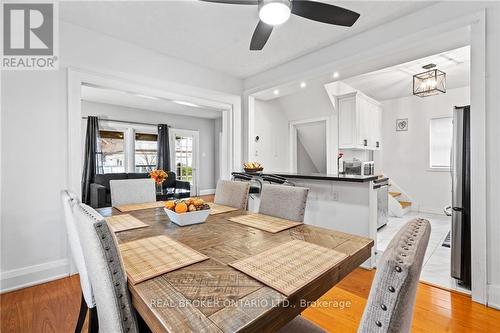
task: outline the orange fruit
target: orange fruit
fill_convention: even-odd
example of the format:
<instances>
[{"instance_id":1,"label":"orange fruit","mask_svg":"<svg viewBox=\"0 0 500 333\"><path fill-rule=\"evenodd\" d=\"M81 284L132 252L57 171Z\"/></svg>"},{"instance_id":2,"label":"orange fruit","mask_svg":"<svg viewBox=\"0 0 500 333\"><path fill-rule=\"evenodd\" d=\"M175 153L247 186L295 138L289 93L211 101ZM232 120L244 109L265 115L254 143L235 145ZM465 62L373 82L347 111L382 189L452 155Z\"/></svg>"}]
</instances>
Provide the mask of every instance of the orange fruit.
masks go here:
<instances>
[{"instance_id":1,"label":"orange fruit","mask_svg":"<svg viewBox=\"0 0 500 333\"><path fill-rule=\"evenodd\" d=\"M176 207L175 201L166 201L165 204L165 208L169 209L170 210L174 209L175 205Z\"/></svg>"},{"instance_id":2,"label":"orange fruit","mask_svg":"<svg viewBox=\"0 0 500 333\"><path fill-rule=\"evenodd\" d=\"M183 202L179 202L175 207L175 212L178 213L184 213L188 211L188 207L186 203Z\"/></svg>"}]
</instances>

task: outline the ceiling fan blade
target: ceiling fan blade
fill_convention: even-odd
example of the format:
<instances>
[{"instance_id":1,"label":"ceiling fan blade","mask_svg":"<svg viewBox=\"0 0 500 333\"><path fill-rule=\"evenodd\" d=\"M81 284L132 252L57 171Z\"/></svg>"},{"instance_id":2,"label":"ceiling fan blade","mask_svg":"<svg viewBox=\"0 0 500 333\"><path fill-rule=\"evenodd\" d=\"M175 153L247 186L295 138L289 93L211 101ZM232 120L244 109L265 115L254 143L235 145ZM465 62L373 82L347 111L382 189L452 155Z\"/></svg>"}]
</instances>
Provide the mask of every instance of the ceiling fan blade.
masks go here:
<instances>
[{"instance_id":1,"label":"ceiling fan blade","mask_svg":"<svg viewBox=\"0 0 500 333\"><path fill-rule=\"evenodd\" d=\"M208 2L218 3L227 4L248 5L258 5L258 0L201 0L199 1Z\"/></svg>"},{"instance_id":2,"label":"ceiling fan blade","mask_svg":"<svg viewBox=\"0 0 500 333\"><path fill-rule=\"evenodd\" d=\"M332 5L314 1L296 0L292 2L292 13L305 18L324 23L345 26L352 26L361 15L350 10Z\"/></svg>"},{"instance_id":3,"label":"ceiling fan blade","mask_svg":"<svg viewBox=\"0 0 500 333\"><path fill-rule=\"evenodd\" d=\"M250 50L262 50L262 49L268 40L273 29L273 26L265 23L261 21L260 20L256 27L250 43Z\"/></svg>"}]
</instances>

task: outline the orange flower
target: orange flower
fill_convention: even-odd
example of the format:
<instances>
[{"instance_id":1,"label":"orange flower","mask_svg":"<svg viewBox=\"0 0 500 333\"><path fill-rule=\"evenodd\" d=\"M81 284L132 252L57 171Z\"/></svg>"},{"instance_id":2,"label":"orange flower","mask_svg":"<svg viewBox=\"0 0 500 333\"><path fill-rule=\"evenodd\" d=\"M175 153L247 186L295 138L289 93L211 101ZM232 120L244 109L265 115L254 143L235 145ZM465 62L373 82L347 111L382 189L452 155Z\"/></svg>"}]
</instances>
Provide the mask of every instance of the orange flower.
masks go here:
<instances>
[{"instance_id":1,"label":"orange flower","mask_svg":"<svg viewBox=\"0 0 500 333\"><path fill-rule=\"evenodd\" d=\"M158 169L150 172L149 175L155 182L158 185L160 185L167 179L168 175L164 170Z\"/></svg>"}]
</instances>

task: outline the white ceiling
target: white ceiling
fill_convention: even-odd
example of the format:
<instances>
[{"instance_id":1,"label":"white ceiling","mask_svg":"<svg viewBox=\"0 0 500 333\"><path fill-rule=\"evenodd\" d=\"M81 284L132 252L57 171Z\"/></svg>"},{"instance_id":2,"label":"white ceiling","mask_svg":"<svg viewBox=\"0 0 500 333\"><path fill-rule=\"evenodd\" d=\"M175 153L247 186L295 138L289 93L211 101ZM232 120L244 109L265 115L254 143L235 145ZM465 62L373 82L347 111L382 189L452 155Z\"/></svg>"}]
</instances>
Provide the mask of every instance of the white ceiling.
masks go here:
<instances>
[{"instance_id":1,"label":"white ceiling","mask_svg":"<svg viewBox=\"0 0 500 333\"><path fill-rule=\"evenodd\" d=\"M348 37L418 10L433 3L418 1L323 1L353 10L362 15L352 28L323 24L292 15L291 19L284 24L275 28L264 50L256 52L249 51L249 43L254 29L258 21L257 6L247 5L230 5L204 2L193 0L183 1L144 1L140 2L110 1L60 2L60 18L64 21L88 28L116 38L130 42L148 49L238 77L245 78L339 41Z\"/></svg>"},{"instance_id":2,"label":"white ceiling","mask_svg":"<svg viewBox=\"0 0 500 333\"><path fill-rule=\"evenodd\" d=\"M82 100L93 102L115 105L138 109L162 112L172 114L212 119L220 118L222 115L221 111L207 108L202 106L198 107L182 105L166 99L156 97L137 94L111 89L102 88L84 85L81 90L82 94Z\"/></svg>"},{"instance_id":3,"label":"white ceiling","mask_svg":"<svg viewBox=\"0 0 500 333\"><path fill-rule=\"evenodd\" d=\"M347 84L373 98L380 101L408 96L412 96L413 84L412 75L427 71L421 67L431 63L438 65L436 68L446 73L446 83L447 89L462 87L469 85L470 67L470 46L460 48L435 55L370 73L343 80L341 81Z\"/></svg>"},{"instance_id":4,"label":"white ceiling","mask_svg":"<svg viewBox=\"0 0 500 333\"><path fill-rule=\"evenodd\" d=\"M469 85L470 69L470 46L466 46L460 48L444 52L434 55L361 75L349 78L334 80L342 82L354 88L379 101L398 98L412 95L413 84L412 77L416 74L426 71L421 66L431 63L437 64L436 68L445 72L447 89L462 87ZM252 96L262 100L270 100L278 98L283 98L289 95L294 94L301 90L300 82L291 82L286 84L259 92ZM334 81L330 72L306 83L305 89L323 89L324 84ZM276 96L273 92L276 90L280 92Z\"/></svg>"}]
</instances>

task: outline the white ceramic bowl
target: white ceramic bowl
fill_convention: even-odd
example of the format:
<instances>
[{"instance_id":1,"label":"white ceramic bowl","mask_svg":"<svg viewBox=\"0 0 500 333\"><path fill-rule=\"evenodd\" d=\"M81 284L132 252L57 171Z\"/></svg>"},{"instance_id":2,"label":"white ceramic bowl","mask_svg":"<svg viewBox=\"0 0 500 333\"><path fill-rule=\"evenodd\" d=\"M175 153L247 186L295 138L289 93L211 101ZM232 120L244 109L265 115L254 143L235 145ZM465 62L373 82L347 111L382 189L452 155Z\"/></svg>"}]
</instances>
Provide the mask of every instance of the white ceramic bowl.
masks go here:
<instances>
[{"instance_id":1,"label":"white ceramic bowl","mask_svg":"<svg viewBox=\"0 0 500 333\"><path fill-rule=\"evenodd\" d=\"M205 222L209 215L210 209L197 211L182 213L179 214L171 210L164 208L167 215L171 221L180 226L184 226L201 223Z\"/></svg>"}]
</instances>

